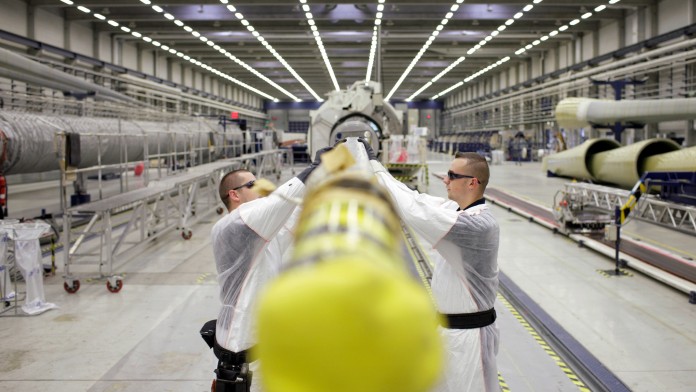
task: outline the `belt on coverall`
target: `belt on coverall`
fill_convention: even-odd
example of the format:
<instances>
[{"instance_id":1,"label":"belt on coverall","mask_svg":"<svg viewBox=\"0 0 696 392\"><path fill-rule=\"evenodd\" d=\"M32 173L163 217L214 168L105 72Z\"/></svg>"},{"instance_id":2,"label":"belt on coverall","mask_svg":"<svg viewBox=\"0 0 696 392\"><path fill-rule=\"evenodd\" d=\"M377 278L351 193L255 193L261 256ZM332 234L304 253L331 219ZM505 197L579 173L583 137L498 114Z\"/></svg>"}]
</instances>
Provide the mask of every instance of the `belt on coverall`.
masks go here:
<instances>
[{"instance_id":1,"label":"belt on coverall","mask_svg":"<svg viewBox=\"0 0 696 392\"><path fill-rule=\"evenodd\" d=\"M233 352L222 347L218 343L215 339L214 344L213 351L215 355L219 360L221 362L228 365L240 365L247 362L247 354L250 349L237 352Z\"/></svg>"},{"instance_id":2,"label":"belt on coverall","mask_svg":"<svg viewBox=\"0 0 696 392\"><path fill-rule=\"evenodd\" d=\"M215 337L217 320L211 320L204 325L200 332L201 336L213 351L218 360L218 365L215 373L217 376L213 382L211 390L214 392L250 392L251 385L253 377L253 372L249 371L248 358L248 352L252 348L238 352L233 352L222 347L218 343Z\"/></svg>"},{"instance_id":3,"label":"belt on coverall","mask_svg":"<svg viewBox=\"0 0 696 392\"><path fill-rule=\"evenodd\" d=\"M497 316L494 308L487 310L473 313L451 314L441 314L447 321L446 325L442 326L449 329L471 329L482 328L492 324L495 322Z\"/></svg>"}]
</instances>

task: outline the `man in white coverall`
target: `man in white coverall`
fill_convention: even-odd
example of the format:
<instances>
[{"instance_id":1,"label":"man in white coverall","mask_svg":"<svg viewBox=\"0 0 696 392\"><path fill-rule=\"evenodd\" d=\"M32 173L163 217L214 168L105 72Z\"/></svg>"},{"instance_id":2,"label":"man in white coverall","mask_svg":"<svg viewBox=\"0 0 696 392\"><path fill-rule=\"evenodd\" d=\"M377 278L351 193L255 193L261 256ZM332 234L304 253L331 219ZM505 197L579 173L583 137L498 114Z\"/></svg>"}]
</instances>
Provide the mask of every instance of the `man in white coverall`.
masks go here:
<instances>
[{"instance_id":1,"label":"man in white coverall","mask_svg":"<svg viewBox=\"0 0 696 392\"><path fill-rule=\"evenodd\" d=\"M499 226L485 203L483 195L489 180L489 167L484 157L475 153L458 153L450 165L448 175L443 181L447 188L448 200L413 191L397 180L378 162L368 143L364 143L376 176L394 198L395 206L406 223L436 250L442 258L435 260L432 282L432 291L438 310L447 319L447 325L440 328L444 340L446 355L446 367L442 379L434 392L499 391L496 358L498 347L499 332L494 322L496 317L494 307L498 285L498 269L497 258L499 243Z\"/></svg>"},{"instance_id":2,"label":"man in white coverall","mask_svg":"<svg viewBox=\"0 0 696 392\"><path fill-rule=\"evenodd\" d=\"M317 158L308 168L282 185L268 197L260 197L251 189L256 179L251 172L240 170L228 173L220 182L220 196L230 212L216 223L212 230L212 241L218 276L222 306L216 324L212 346L219 360L215 385L216 392L260 391L260 381L247 378L247 370L258 371L258 361L248 363L247 351L256 343L256 331L253 310L258 294L268 282L279 274L283 255L292 242L292 234L287 224L297 205L289 199L301 198L305 192L304 183L313 170L320 164L320 155L331 148L325 148L317 152Z\"/></svg>"}]
</instances>

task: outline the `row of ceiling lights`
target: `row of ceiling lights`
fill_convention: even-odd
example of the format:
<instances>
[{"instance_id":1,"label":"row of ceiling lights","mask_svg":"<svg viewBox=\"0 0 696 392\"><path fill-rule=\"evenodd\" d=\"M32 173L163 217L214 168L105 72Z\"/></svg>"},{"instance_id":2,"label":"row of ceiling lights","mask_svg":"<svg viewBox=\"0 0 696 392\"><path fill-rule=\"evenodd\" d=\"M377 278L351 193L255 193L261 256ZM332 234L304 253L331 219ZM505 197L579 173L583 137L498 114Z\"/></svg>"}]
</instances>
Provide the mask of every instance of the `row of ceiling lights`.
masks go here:
<instances>
[{"instance_id":1,"label":"row of ceiling lights","mask_svg":"<svg viewBox=\"0 0 696 392\"><path fill-rule=\"evenodd\" d=\"M102 14L94 13L94 17L135 36L162 49L171 53L271 100L278 101L278 99L267 94L184 54L130 29L112 20L108 20ZM166 18L248 70L275 87L296 101L302 101L263 75L253 68L189 27L156 5L152 5L153 10L162 14ZM295 77L319 102L323 101L276 51L249 23L227 0L220 0L241 22ZM385 99L390 99L394 93L456 11L464 0L457 0L440 24L436 28L389 93ZM339 90L338 84L314 20L306 0L299 0L333 82L335 89ZM366 80L369 81L372 73L380 23L385 0L378 0L378 4L374 27ZM515 54L519 55L565 30L592 16L592 12L586 12L580 17L517 50ZM469 50L466 54L473 54L524 14L532 9L533 5L529 4ZM436 99L500 65L506 62L511 58L507 57L480 70L474 74L435 95L430 99ZM409 101L465 60L463 55L405 100ZM605 10L606 5L600 5L594 9L595 13ZM87 13L92 13L87 7L77 6L80 11ZM71 0L59 0L64 3L70 5L75 3ZM151 0L140 0L144 4L151 5ZM609 0L608 5L617 3L621 0ZM538 4L544 0L534 0L532 4Z\"/></svg>"},{"instance_id":2,"label":"row of ceiling lights","mask_svg":"<svg viewBox=\"0 0 696 392\"><path fill-rule=\"evenodd\" d=\"M220 0L221 4L226 5L227 9L235 15L235 16L251 33L293 76L297 80L312 94L317 101L322 102L323 100L304 80L271 45L244 17L232 4L229 4L229 0ZM295 101L299 102L300 100L295 97ZM309 8L305 4L304 7Z\"/></svg>"},{"instance_id":3,"label":"row of ceiling lights","mask_svg":"<svg viewBox=\"0 0 696 392\"><path fill-rule=\"evenodd\" d=\"M593 14L592 12L584 12L580 17L571 21L566 25L564 25L546 35L542 36L536 40L515 51L515 55L520 55L531 48L556 36L561 32L567 31L570 27L579 24L583 20L590 18ZM461 81L453 85L431 97L432 100L436 99L444 95L496 67L509 60L509 55L495 63L490 65ZM594 10L595 14L606 9L606 5L599 5ZM617 3L621 0L609 0L607 4L612 5ZM524 10L528 12L527 7L531 7L531 5L527 5ZM541 2L541 0L535 0L534 4ZM498 31L502 31L499 26ZM511 21L509 19L506 24ZM515 15L516 17L519 13Z\"/></svg>"},{"instance_id":4,"label":"row of ceiling lights","mask_svg":"<svg viewBox=\"0 0 696 392\"><path fill-rule=\"evenodd\" d=\"M380 33L380 29L381 21L383 15L384 5L385 0L378 0L377 11L373 28L373 33L371 41L371 46L369 55L368 64L365 83L369 82L371 79L374 62L375 55L377 48L378 37Z\"/></svg>"},{"instance_id":5,"label":"row of ceiling lights","mask_svg":"<svg viewBox=\"0 0 696 392\"><path fill-rule=\"evenodd\" d=\"M306 0L298 0L302 5L303 10L306 18L321 54L332 81L334 85L335 90L340 90L340 88L336 78L332 67L325 49L320 35L312 14Z\"/></svg>"},{"instance_id":6,"label":"row of ceiling lights","mask_svg":"<svg viewBox=\"0 0 696 392\"><path fill-rule=\"evenodd\" d=\"M567 30L572 26L579 24L583 20L590 18L594 14L591 12L585 12L578 18L574 19L567 24L562 26L546 35L541 36L540 38L522 47L515 52L516 55L520 55L533 47L538 45L542 42L546 41L550 38L554 37L560 33L558 32L563 32ZM605 5L600 5L594 8L594 12L598 13L602 11L608 7ZM618 3L621 0L611 0L607 3L610 5Z\"/></svg>"},{"instance_id":7,"label":"row of ceiling lights","mask_svg":"<svg viewBox=\"0 0 696 392\"><path fill-rule=\"evenodd\" d=\"M389 93L385 98L387 101L391 98L403 81L413 68L444 27L453 16L455 12L459 9L459 5L465 0L456 0L456 3L452 5L449 12L445 16L416 55L402 75L400 77Z\"/></svg>"},{"instance_id":8,"label":"row of ceiling lights","mask_svg":"<svg viewBox=\"0 0 696 392\"><path fill-rule=\"evenodd\" d=\"M87 14L91 14L97 19L105 22L114 27L117 27L125 33L129 33L133 36L171 53L218 76L230 81L240 86L275 102L279 102L278 99L237 79L183 53L174 49L140 33L120 24L113 20L108 20L105 16L98 13L94 13L86 7L75 5L73 0L60 0L63 4L73 5L79 10Z\"/></svg>"},{"instance_id":9,"label":"row of ceiling lights","mask_svg":"<svg viewBox=\"0 0 696 392\"><path fill-rule=\"evenodd\" d=\"M496 37L509 26L522 17L524 13L532 10L535 4L540 4L543 0L533 0L533 4L526 5L523 9L515 14L513 18L509 19L486 37L483 39L476 45L467 51L467 54L470 55L476 52L487 43ZM454 68L463 61L466 59L462 56L428 82L405 100L410 101ZM452 86L446 90L447 92L461 85L466 81L460 82ZM440 92L438 96L442 94L446 92Z\"/></svg>"},{"instance_id":10,"label":"row of ceiling lights","mask_svg":"<svg viewBox=\"0 0 696 392\"><path fill-rule=\"evenodd\" d=\"M163 8L157 5L153 4L151 0L140 0L142 4L149 5L156 12L162 14L164 18L171 21L175 24L191 34L198 39L227 57L253 74L271 85L289 97L296 101L300 101L298 98L251 66L218 45L213 41L186 25L169 13L164 12ZM240 19L245 26L250 27L249 31L254 31L252 26L244 19L242 14L238 13L236 15L238 19Z\"/></svg>"}]
</instances>

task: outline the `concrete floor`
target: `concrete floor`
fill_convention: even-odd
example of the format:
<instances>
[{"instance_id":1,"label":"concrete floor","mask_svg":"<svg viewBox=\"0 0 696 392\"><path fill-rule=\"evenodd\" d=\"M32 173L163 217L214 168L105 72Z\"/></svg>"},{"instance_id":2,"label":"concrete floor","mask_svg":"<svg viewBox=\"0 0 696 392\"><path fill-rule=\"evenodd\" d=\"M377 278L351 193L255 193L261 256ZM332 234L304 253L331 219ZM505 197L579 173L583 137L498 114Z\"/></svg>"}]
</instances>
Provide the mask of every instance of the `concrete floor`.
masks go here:
<instances>
[{"instance_id":1,"label":"concrete floor","mask_svg":"<svg viewBox=\"0 0 696 392\"><path fill-rule=\"evenodd\" d=\"M0 357L0 390L15 391L208 391L216 360L197 333L204 321L216 318L219 306L218 290L209 234L217 215L210 214L194 227L193 239L184 242L178 232L170 232L139 254L116 265L116 271L124 275L124 288L117 294L107 292L104 280L83 280L78 294L68 294L64 291L60 263L57 275L45 279L46 299L60 307L37 316L0 318L2 353ZM596 270L612 268L612 261L520 217L494 205L501 228L500 268L535 301L634 391L692 391L696 381L696 307L688 303L685 295L637 273L625 278L607 278ZM497 305L502 340L498 360L501 375L511 391L578 391L502 299ZM537 162L517 166L507 163L492 167L492 185L550 207L552 195L567 180L545 177ZM444 186L431 174L448 170L449 157L433 156L430 162L430 194L444 196ZM56 189L44 188L25 193L25 203L30 204L32 198L43 199L42 192L55 194ZM95 269L86 265L80 272L87 276ZM678 248L696 258L694 250ZM14 191L18 203L23 192ZM674 246L660 240L650 240L668 246Z\"/></svg>"}]
</instances>

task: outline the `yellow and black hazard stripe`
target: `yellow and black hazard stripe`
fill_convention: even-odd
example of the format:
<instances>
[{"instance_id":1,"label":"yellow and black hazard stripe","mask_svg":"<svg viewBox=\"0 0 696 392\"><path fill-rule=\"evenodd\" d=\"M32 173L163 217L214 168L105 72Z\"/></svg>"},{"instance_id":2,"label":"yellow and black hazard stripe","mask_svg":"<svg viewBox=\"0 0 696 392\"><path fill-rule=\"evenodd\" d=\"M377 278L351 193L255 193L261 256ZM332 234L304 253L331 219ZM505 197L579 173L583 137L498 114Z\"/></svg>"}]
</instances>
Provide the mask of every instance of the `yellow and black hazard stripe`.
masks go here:
<instances>
[{"instance_id":1,"label":"yellow and black hazard stripe","mask_svg":"<svg viewBox=\"0 0 696 392\"><path fill-rule=\"evenodd\" d=\"M402 168L415 169L419 169L424 170L424 176L425 186L429 185L429 169L427 164L417 163L389 163L385 165L387 169L395 169ZM408 176L402 176L392 174L398 181L405 182L413 180L414 178L417 179L418 175Z\"/></svg>"},{"instance_id":2,"label":"yellow and black hazard stripe","mask_svg":"<svg viewBox=\"0 0 696 392\"><path fill-rule=\"evenodd\" d=\"M530 334L542 348L555 362L558 367L564 372L571 382L577 386L581 392L589 392L591 391L579 378L574 372L560 357L526 320L512 305L508 300L498 293L498 299L512 314L518 321Z\"/></svg>"},{"instance_id":3,"label":"yellow and black hazard stripe","mask_svg":"<svg viewBox=\"0 0 696 392\"><path fill-rule=\"evenodd\" d=\"M196 283L199 284L199 285L204 283L207 278L207 277L211 275L211 273L205 273L203 274L198 276L196 280Z\"/></svg>"},{"instance_id":4,"label":"yellow and black hazard stripe","mask_svg":"<svg viewBox=\"0 0 696 392\"><path fill-rule=\"evenodd\" d=\"M614 274L614 270L605 270L597 269L596 271L602 275L603 276L608 278L610 277L617 276ZM623 269L619 269L619 275L624 276L633 277L633 274L627 270Z\"/></svg>"},{"instance_id":5,"label":"yellow and black hazard stripe","mask_svg":"<svg viewBox=\"0 0 696 392\"><path fill-rule=\"evenodd\" d=\"M427 165L426 164L418 163L387 163L386 167L389 168L412 168L427 167Z\"/></svg>"},{"instance_id":6,"label":"yellow and black hazard stripe","mask_svg":"<svg viewBox=\"0 0 696 392\"><path fill-rule=\"evenodd\" d=\"M413 262L413 264L420 278L430 297L434 303L434 298L430 284L429 277L419 263L419 259L428 264L432 271L432 263L424 252L418 251L418 256L416 253L416 249L411 245L411 241L413 241L415 246L420 247L415 236L410 231L406 226L403 226L403 232L404 242L408 245L407 248Z\"/></svg>"},{"instance_id":7,"label":"yellow and black hazard stripe","mask_svg":"<svg viewBox=\"0 0 696 392\"><path fill-rule=\"evenodd\" d=\"M505 380L500 372L498 372L498 377L499 385L501 389L502 392L509 392L511 391Z\"/></svg>"}]
</instances>

